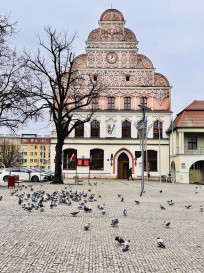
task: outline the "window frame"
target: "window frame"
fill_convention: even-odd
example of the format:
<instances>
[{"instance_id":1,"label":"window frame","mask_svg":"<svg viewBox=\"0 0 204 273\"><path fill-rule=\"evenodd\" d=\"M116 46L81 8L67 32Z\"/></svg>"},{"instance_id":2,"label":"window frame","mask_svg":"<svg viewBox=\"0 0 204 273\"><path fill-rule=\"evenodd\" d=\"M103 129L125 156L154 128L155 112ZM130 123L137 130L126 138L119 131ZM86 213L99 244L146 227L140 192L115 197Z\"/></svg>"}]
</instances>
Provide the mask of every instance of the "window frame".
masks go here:
<instances>
[{"instance_id":1,"label":"window frame","mask_svg":"<svg viewBox=\"0 0 204 273\"><path fill-rule=\"evenodd\" d=\"M127 120L126 120L122 122L122 138L131 138L131 122L130 122Z\"/></svg>"},{"instance_id":2,"label":"window frame","mask_svg":"<svg viewBox=\"0 0 204 273\"><path fill-rule=\"evenodd\" d=\"M91 123L91 137L99 138L100 136L100 122L96 120L93 120Z\"/></svg>"},{"instance_id":3,"label":"window frame","mask_svg":"<svg viewBox=\"0 0 204 273\"><path fill-rule=\"evenodd\" d=\"M115 108L115 98L113 97L108 97L108 110L114 110Z\"/></svg>"},{"instance_id":4,"label":"window frame","mask_svg":"<svg viewBox=\"0 0 204 273\"><path fill-rule=\"evenodd\" d=\"M129 97L125 97L124 100L124 110L131 110L131 98Z\"/></svg>"}]
</instances>

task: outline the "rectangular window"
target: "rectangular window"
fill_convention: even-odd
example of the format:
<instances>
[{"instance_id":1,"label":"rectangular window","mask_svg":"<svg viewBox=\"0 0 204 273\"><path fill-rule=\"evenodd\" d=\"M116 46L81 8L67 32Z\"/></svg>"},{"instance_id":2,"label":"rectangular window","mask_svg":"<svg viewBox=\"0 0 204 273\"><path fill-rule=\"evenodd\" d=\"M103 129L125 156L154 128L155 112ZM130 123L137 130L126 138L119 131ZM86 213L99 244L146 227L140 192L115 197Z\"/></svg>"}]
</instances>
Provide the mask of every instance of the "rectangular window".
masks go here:
<instances>
[{"instance_id":1,"label":"rectangular window","mask_svg":"<svg viewBox=\"0 0 204 273\"><path fill-rule=\"evenodd\" d=\"M35 149L37 149L37 145L35 145Z\"/></svg>"},{"instance_id":2,"label":"rectangular window","mask_svg":"<svg viewBox=\"0 0 204 273\"><path fill-rule=\"evenodd\" d=\"M34 162L37 163L37 159L34 159Z\"/></svg>"},{"instance_id":3,"label":"rectangular window","mask_svg":"<svg viewBox=\"0 0 204 273\"><path fill-rule=\"evenodd\" d=\"M30 159L30 163L33 163L33 159Z\"/></svg>"},{"instance_id":4,"label":"rectangular window","mask_svg":"<svg viewBox=\"0 0 204 273\"><path fill-rule=\"evenodd\" d=\"M129 97L125 97L124 100L124 109L126 110L130 110L131 108L131 98Z\"/></svg>"},{"instance_id":5,"label":"rectangular window","mask_svg":"<svg viewBox=\"0 0 204 273\"><path fill-rule=\"evenodd\" d=\"M99 108L98 103L98 98L93 98L92 103L92 108L94 109L98 109Z\"/></svg>"},{"instance_id":6,"label":"rectangular window","mask_svg":"<svg viewBox=\"0 0 204 273\"><path fill-rule=\"evenodd\" d=\"M22 149L27 149L29 147L26 145L22 145Z\"/></svg>"},{"instance_id":7,"label":"rectangular window","mask_svg":"<svg viewBox=\"0 0 204 273\"><path fill-rule=\"evenodd\" d=\"M22 139L22 143L24 143L28 142L28 139L24 138L26 139Z\"/></svg>"},{"instance_id":8,"label":"rectangular window","mask_svg":"<svg viewBox=\"0 0 204 273\"><path fill-rule=\"evenodd\" d=\"M188 139L188 149L197 149L197 136L189 136Z\"/></svg>"},{"instance_id":9,"label":"rectangular window","mask_svg":"<svg viewBox=\"0 0 204 273\"><path fill-rule=\"evenodd\" d=\"M30 156L33 156L33 152L30 152Z\"/></svg>"},{"instance_id":10,"label":"rectangular window","mask_svg":"<svg viewBox=\"0 0 204 273\"><path fill-rule=\"evenodd\" d=\"M34 146L32 145L30 147L32 150Z\"/></svg>"},{"instance_id":11,"label":"rectangular window","mask_svg":"<svg viewBox=\"0 0 204 273\"><path fill-rule=\"evenodd\" d=\"M34 139L31 139L31 142L34 142Z\"/></svg>"},{"instance_id":12,"label":"rectangular window","mask_svg":"<svg viewBox=\"0 0 204 273\"><path fill-rule=\"evenodd\" d=\"M108 108L109 110L113 110L115 107L115 99L113 97L109 97L108 100Z\"/></svg>"},{"instance_id":13,"label":"rectangular window","mask_svg":"<svg viewBox=\"0 0 204 273\"><path fill-rule=\"evenodd\" d=\"M34 155L37 156L37 152L35 152Z\"/></svg>"}]
</instances>

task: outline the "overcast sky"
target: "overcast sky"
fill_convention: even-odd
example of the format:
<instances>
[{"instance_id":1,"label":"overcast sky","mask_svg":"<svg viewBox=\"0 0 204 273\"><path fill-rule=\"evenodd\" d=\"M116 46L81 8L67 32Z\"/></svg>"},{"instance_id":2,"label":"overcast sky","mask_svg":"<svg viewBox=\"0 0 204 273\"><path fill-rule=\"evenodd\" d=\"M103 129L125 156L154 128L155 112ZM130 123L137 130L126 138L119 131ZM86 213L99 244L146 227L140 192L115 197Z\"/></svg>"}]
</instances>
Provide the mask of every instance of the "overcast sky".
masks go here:
<instances>
[{"instance_id":1,"label":"overcast sky","mask_svg":"<svg viewBox=\"0 0 204 273\"><path fill-rule=\"evenodd\" d=\"M18 21L17 26L19 30L13 42L17 49L21 50L25 48L31 51L36 51L38 44L37 34L44 36L43 27L49 25L59 30L69 31L70 37L77 31L78 37L75 43L74 47L76 55L85 53L85 42L90 32L94 29L98 27L98 21L102 13L107 9L112 7L121 11L126 21L126 27L133 31L139 41L139 53L147 56L152 62L157 72L161 73L169 80L172 90L171 106L174 116L194 100L204 100L204 15L204 0L109 0L73 0L1 0L1 15L10 14L11 21ZM49 130L42 124L36 124L30 128L24 128L25 133L31 132L39 134L49 133Z\"/></svg>"}]
</instances>

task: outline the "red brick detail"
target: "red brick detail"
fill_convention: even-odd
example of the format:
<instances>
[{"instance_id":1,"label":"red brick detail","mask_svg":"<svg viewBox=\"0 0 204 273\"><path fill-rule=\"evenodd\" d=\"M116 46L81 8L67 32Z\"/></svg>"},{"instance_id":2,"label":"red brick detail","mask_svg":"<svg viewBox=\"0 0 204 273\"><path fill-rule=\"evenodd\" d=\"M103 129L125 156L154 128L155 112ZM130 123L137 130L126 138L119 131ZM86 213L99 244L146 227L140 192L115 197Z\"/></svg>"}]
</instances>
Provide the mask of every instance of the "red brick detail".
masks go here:
<instances>
[{"instance_id":1,"label":"red brick detail","mask_svg":"<svg viewBox=\"0 0 204 273\"><path fill-rule=\"evenodd\" d=\"M119 153L122 151L125 151L130 154L132 161L132 172L134 175L134 157L130 151L126 148L122 148L118 150L115 154L113 158L113 174L115 174L115 168L116 170L115 165L116 157L118 154Z\"/></svg>"}]
</instances>

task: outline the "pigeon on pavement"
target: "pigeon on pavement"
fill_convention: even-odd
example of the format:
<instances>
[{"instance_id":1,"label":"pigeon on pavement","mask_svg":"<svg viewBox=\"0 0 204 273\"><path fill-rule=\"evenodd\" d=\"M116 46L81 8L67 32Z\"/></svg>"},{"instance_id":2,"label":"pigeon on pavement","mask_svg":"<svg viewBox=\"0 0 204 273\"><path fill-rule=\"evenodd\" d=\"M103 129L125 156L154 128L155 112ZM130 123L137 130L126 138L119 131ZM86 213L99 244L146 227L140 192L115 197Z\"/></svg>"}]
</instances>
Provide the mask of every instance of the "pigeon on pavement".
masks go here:
<instances>
[{"instance_id":1,"label":"pigeon on pavement","mask_svg":"<svg viewBox=\"0 0 204 273\"><path fill-rule=\"evenodd\" d=\"M84 230L88 230L90 227L90 223L89 223L84 226Z\"/></svg>"},{"instance_id":2,"label":"pigeon on pavement","mask_svg":"<svg viewBox=\"0 0 204 273\"><path fill-rule=\"evenodd\" d=\"M123 246L122 251L124 252L128 250L130 246L130 240L129 240L125 241L125 242Z\"/></svg>"},{"instance_id":3,"label":"pigeon on pavement","mask_svg":"<svg viewBox=\"0 0 204 273\"><path fill-rule=\"evenodd\" d=\"M191 205L185 205L186 209L188 209L193 206Z\"/></svg>"},{"instance_id":4,"label":"pigeon on pavement","mask_svg":"<svg viewBox=\"0 0 204 273\"><path fill-rule=\"evenodd\" d=\"M170 226L171 222L167 221L164 221L164 224L166 227L167 228Z\"/></svg>"},{"instance_id":5,"label":"pigeon on pavement","mask_svg":"<svg viewBox=\"0 0 204 273\"><path fill-rule=\"evenodd\" d=\"M76 211L78 212L71 212L72 216L76 216L80 211Z\"/></svg>"},{"instance_id":6,"label":"pigeon on pavement","mask_svg":"<svg viewBox=\"0 0 204 273\"><path fill-rule=\"evenodd\" d=\"M165 245L162 239L158 237L156 241L157 242L157 246L163 248L165 248Z\"/></svg>"},{"instance_id":7,"label":"pigeon on pavement","mask_svg":"<svg viewBox=\"0 0 204 273\"><path fill-rule=\"evenodd\" d=\"M114 218L116 219L111 220L111 226L117 226L119 222L118 219Z\"/></svg>"},{"instance_id":8,"label":"pigeon on pavement","mask_svg":"<svg viewBox=\"0 0 204 273\"><path fill-rule=\"evenodd\" d=\"M134 200L137 205L141 204L140 203L140 201Z\"/></svg>"},{"instance_id":9,"label":"pigeon on pavement","mask_svg":"<svg viewBox=\"0 0 204 273\"><path fill-rule=\"evenodd\" d=\"M200 207L200 212L203 212L203 208L204 209L202 204Z\"/></svg>"},{"instance_id":10,"label":"pigeon on pavement","mask_svg":"<svg viewBox=\"0 0 204 273\"><path fill-rule=\"evenodd\" d=\"M125 208L123 211L123 215L126 216L127 216L127 210Z\"/></svg>"},{"instance_id":11,"label":"pigeon on pavement","mask_svg":"<svg viewBox=\"0 0 204 273\"><path fill-rule=\"evenodd\" d=\"M125 242L125 241L122 237L118 236L116 236L115 240L120 244L126 243Z\"/></svg>"},{"instance_id":12,"label":"pigeon on pavement","mask_svg":"<svg viewBox=\"0 0 204 273\"><path fill-rule=\"evenodd\" d=\"M162 205L160 205L161 210L166 210L166 208Z\"/></svg>"}]
</instances>

